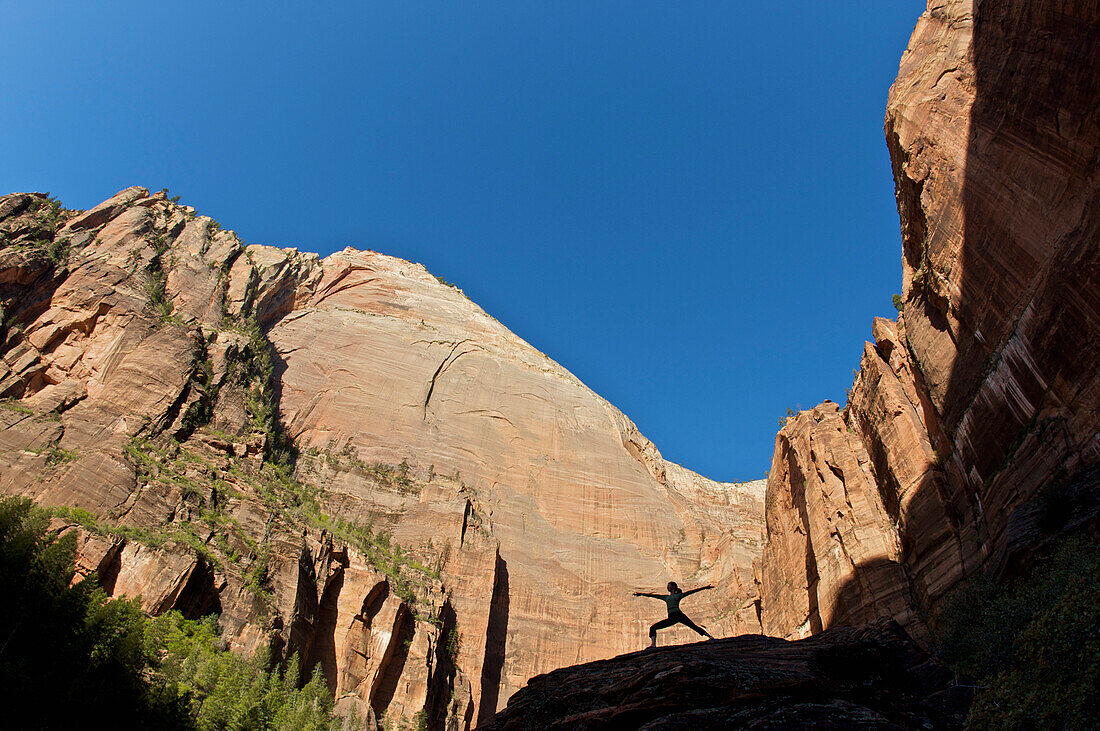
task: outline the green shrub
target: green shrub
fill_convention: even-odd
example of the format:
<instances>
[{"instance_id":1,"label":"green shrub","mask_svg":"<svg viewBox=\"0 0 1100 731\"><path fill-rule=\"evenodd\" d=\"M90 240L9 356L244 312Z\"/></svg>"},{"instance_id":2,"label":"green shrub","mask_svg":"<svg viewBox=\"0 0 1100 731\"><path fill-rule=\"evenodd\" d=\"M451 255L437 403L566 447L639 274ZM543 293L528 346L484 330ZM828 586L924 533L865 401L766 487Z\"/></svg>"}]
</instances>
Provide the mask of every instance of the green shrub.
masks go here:
<instances>
[{"instance_id":1,"label":"green shrub","mask_svg":"<svg viewBox=\"0 0 1100 731\"><path fill-rule=\"evenodd\" d=\"M1035 561L1026 573L1013 582L993 582L982 577L954 594L947 603L937 629L937 650L964 683L978 686L967 724L972 729L1017 728L1100 728L1100 540L1078 534L1062 540Z\"/></svg>"},{"instance_id":2,"label":"green shrub","mask_svg":"<svg viewBox=\"0 0 1100 731\"><path fill-rule=\"evenodd\" d=\"M150 657L160 657L153 680L163 694L185 699L197 729L313 729L338 728L338 721L332 716L332 700L318 666L309 681L299 688L298 657L292 656L284 673L272 668L270 654L265 648L247 659L226 650L212 618L196 621L186 620L178 612L171 612L148 621L144 636L145 651Z\"/></svg>"},{"instance_id":3,"label":"green shrub","mask_svg":"<svg viewBox=\"0 0 1100 731\"><path fill-rule=\"evenodd\" d=\"M0 701L6 723L16 720L21 728L84 728L90 719L120 728L198 729L340 729L340 722L332 714L332 698L318 669L300 688L297 657L290 658L286 672L272 666L270 654L262 650L248 660L228 650L218 634L214 617L190 621L175 611L150 620L143 615L136 600L110 600L94 581L85 580L69 586L74 573L75 533L60 538L48 532L50 513L21 498L0 498L0 634ZM78 521L92 514L71 508L65 513Z\"/></svg>"},{"instance_id":4,"label":"green shrub","mask_svg":"<svg viewBox=\"0 0 1100 731\"><path fill-rule=\"evenodd\" d=\"M25 406L23 406L19 400L14 398L7 398L3 399L0 399L0 408L10 410L22 414L33 415L35 412L31 409Z\"/></svg>"},{"instance_id":5,"label":"green shrub","mask_svg":"<svg viewBox=\"0 0 1100 731\"><path fill-rule=\"evenodd\" d=\"M145 620L136 601L110 600L92 580L69 585L74 573L75 534L70 533L60 538L47 532L49 513L21 498L0 499L0 596L0 628L3 634L0 658L0 703L6 719L20 719L24 728L68 728L92 718L108 718L119 727L188 728L190 724L182 704L151 691L142 674L150 666L141 646Z\"/></svg>"},{"instance_id":6,"label":"green shrub","mask_svg":"<svg viewBox=\"0 0 1100 731\"><path fill-rule=\"evenodd\" d=\"M168 274L164 259L169 247L168 243L164 236L158 234L151 243L154 253L146 267L146 291L149 302L160 320L165 321L172 315L172 303L167 298L166 286Z\"/></svg>"},{"instance_id":7,"label":"green shrub","mask_svg":"<svg viewBox=\"0 0 1100 731\"><path fill-rule=\"evenodd\" d=\"M73 461L78 457L78 453L74 450L66 450L53 443L45 450L46 456L46 466L55 466Z\"/></svg>"},{"instance_id":8,"label":"green shrub","mask_svg":"<svg viewBox=\"0 0 1100 731\"><path fill-rule=\"evenodd\" d=\"M260 327L257 319L253 316L242 320L226 319L222 324L223 328L247 335L250 340L240 355L240 362L233 363L230 370L231 380L245 389L245 407L251 430L267 434L264 459L278 465L288 468L292 467L297 457L297 451L294 442L286 433L280 421L275 395L275 378L271 352L272 346Z\"/></svg>"}]
</instances>

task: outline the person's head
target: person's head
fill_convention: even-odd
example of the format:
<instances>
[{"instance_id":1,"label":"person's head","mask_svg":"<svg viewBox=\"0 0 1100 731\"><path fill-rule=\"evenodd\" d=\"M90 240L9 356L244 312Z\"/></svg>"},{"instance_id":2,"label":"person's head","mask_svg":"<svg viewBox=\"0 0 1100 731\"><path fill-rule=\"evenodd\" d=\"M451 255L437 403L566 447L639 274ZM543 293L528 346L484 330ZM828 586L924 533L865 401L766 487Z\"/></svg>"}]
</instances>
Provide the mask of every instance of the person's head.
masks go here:
<instances>
[{"instance_id":1,"label":"person's head","mask_svg":"<svg viewBox=\"0 0 1100 731\"><path fill-rule=\"evenodd\" d=\"M671 593L675 593L679 592L678 585L674 582L670 581L667 585L667 590Z\"/></svg>"}]
</instances>

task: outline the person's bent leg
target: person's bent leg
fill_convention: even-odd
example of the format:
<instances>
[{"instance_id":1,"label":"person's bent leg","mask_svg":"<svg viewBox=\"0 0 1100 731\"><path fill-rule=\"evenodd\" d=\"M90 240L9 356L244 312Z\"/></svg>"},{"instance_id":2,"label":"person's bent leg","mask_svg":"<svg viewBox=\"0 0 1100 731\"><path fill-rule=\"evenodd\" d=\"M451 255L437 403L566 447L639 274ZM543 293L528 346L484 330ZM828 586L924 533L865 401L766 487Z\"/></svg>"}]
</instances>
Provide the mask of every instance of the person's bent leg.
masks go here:
<instances>
[{"instance_id":1,"label":"person's bent leg","mask_svg":"<svg viewBox=\"0 0 1100 731\"><path fill-rule=\"evenodd\" d=\"M664 628L669 627L676 624L677 620L673 618L669 618L653 624L650 629L651 648L656 648L656 639L657 631Z\"/></svg>"},{"instance_id":2,"label":"person's bent leg","mask_svg":"<svg viewBox=\"0 0 1100 731\"><path fill-rule=\"evenodd\" d=\"M697 625L685 615L680 615L679 622L693 630L698 634L709 638L714 639L712 635L704 629Z\"/></svg>"}]
</instances>

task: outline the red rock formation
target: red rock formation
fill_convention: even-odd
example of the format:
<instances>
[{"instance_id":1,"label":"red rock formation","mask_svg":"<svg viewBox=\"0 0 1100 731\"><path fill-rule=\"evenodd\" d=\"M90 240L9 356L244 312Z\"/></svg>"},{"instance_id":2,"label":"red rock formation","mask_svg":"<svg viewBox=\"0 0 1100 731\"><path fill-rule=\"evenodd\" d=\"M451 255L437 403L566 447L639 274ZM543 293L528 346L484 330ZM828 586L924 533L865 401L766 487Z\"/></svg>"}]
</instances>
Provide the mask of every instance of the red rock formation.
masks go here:
<instances>
[{"instance_id":1,"label":"red rock formation","mask_svg":"<svg viewBox=\"0 0 1100 731\"><path fill-rule=\"evenodd\" d=\"M762 557L761 582L768 592L763 595L763 625L765 633L777 636L804 637L830 626L858 623L880 615L893 616L908 623L908 596L894 525L884 509L871 468L870 459L858 435L850 429L834 403L826 403L790 419L779 435L769 479L766 507L768 540ZM859 585L848 586L854 575L859 576Z\"/></svg>"},{"instance_id":2,"label":"red rock formation","mask_svg":"<svg viewBox=\"0 0 1100 731\"><path fill-rule=\"evenodd\" d=\"M903 307L898 323L876 319L845 411L827 405L789 421L779 435L768 490L768 542L761 572L765 630L786 635L889 613L921 635L913 610L934 610L943 594L976 569L997 567L1007 549L1006 527L1014 510L1051 483L1100 461L1100 219L1097 166L1100 155L1100 72L1100 6L1093 2L931 1L913 34L888 101L885 131L894 169L903 242ZM855 557L849 534L878 535ZM826 469L843 460L856 467L830 477Z\"/></svg>"},{"instance_id":3,"label":"red rock formation","mask_svg":"<svg viewBox=\"0 0 1100 731\"><path fill-rule=\"evenodd\" d=\"M67 211L38 193L0 196L0 490L57 507L59 528L82 531L78 566L116 595L140 595L147 611L219 612L223 634L244 652L269 643L282 657L320 666L343 712L378 721L426 714L432 725L465 728L487 718L530 677L555 667L610 656L643 644L653 607L627 597L670 580L719 586L695 605L717 635L761 631L793 637L891 614L920 639L924 614L960 579L1026 546L1030 520L1013 520L1014 511L1051 482L1100 462L1100 341L1099 72L1100 10L1094 2L933 2L917 26L890 97L886 123L904 240L902 310L898 323L877 319L845 410L828 403L789 419L777 438L766 502L767 545L761 557L761 486L717 484L666 461L626 417L420 265L350 248L326 259L289 249L245 245L211 220L141 188L129 188L88 212ZM845 695L829 707L850 720L886 712ZM683 673L684 664L627 676L621 688ZM770 653L783 646L760 640L736 646ZM592 706L586 722L616 717Z\"/></svg>"},{"instance_id":4,"label":"red rock formation","mask_svg":"<svg viewBox=\"0 0 1100 731\"><path fill-rule=\"evenodd\" d=\"M0 197L0 300L4 306L0 377L0 492L32 496L85 534L78 562L114 595L140 595L146 611L219 612L223 635L246 652L268 642L285 658L296 652L305 669L319 663L341 711L365 718L409 719L424 711L432 724L464 728L491 715L528 677L561 665L613 655L642 645L655 608L630 594L676 581L719 586L699 599L697 614L717 635L760 631L752 569L762 543L763 484L717 484L667 461L624 415L418 264L349 249L328 257L242 243L210 219L140 188L129 188L88 212L67 211L37 193Z\"/></svg>"}]
</instances>

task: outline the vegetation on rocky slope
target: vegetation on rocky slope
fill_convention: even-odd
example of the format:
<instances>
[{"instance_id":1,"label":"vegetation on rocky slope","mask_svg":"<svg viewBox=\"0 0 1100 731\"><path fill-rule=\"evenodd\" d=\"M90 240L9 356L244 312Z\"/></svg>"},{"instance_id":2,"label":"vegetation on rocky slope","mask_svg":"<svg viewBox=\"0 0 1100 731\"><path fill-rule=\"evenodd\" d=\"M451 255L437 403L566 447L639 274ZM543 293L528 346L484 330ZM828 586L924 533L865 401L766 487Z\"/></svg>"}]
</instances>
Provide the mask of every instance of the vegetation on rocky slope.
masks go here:
<instances>
[{"instance_id":1,"label":"vegetation on rocky slope","mask_svg":"<svg viewBox=\"0 0 1100 731\"><path fill-rule=\"evenodd\" d=\"M320 729L340 726L332 714L332 699L318 672L300 689L296 659L288 660L285 672L272 665L269 653L261 651L248 660L228 651L218 636L213 618L188 621L175 611L150 620L143 615L136 600L109 599L94 580L73 582L75 535L72 531L59 536L49 530L49 513L23 498L0 499L0 591L6 600L0 606L0 699L7 722L22 728L66 727L92 717L124 729L137 727L219 729Z\"/></svg>"},{"instance_id":2,"label":"vegetation on rocky slope","mask_svg":"<svg viewBox=\"0 0 1100 731\"><path fill-rule=\"evenodd\" d=\"M245 578L245 586L262 599L269 600L266 538L283 524L326 531L337 541L354 547L370 565L386 576L390 589L414 609L431 584L442 580L439 571L423 562L383 531L356 521L335 517L323 509L323 488L296 478L284 467L266 462L255 465L225 457L225 469L219 469L210 457L191 444L180 444L168 438L151 439L134 437L123 448L141 483L158 482L178 489L183 499L173 522L164 525L139 527L96 518L89 510L62 505L51 508L49 513L94 534L132 541L157 549L169 543L189 547L194 553L223 571L231 566ZM262 535L251 536L233 514L233 505L244 499L256 500L265 507L269 518ZM362 463L362 469L396 489L414 489L416 484L401 466ZM319 453L325 462L337 462L346 469L347 456ZM421 618L439 624L437 616Z\"/></svg>"},{"instance_id":3,"label":"vegetation on rocky slope","mask_svg":"<svg viewBox=\"0 0 1100 731\"><path fill-rule=\"evenodd\" d=\"M940 654L963 682L977 687L966 726L973 729L1100 728L1100 539L1079 534L1064 539L1041 555L1018 580L1008 582L979 578L954 594L942 618L938 644Z\"/></svg>"},{"instance_id":4,"label":"vegetation on rocky slope","mask_svg":"<svg viewBox=\"0 0 1100 731\"><path fill-rule=\"evenodd\" d=\"M356 548L370 565L386 576L391 589L413 607L431 582L441 579L437 570L424 564L382 530L351 520L335 517L324 509L324 489L298 477L285 466L265 461L257 465L229 457L225 469L220 470L194 446L163 438L156 439L132 438L125 449L141 481L156 480L179 488L197 520L178 520L161 531L160 538L185 542L214 564L232 563L256 578L263 574L264 539L280 522L327 531L333 538ZM266 509L270 517L263 536L250 537L234 517L231 504L243 498L258 500ZM414 483L402 467L374 464L362 466L378 481L394 485L396 489L411 489ZM125 526L90 525L85 521L80 524L99 533L117 533L147 544L158 537L128 534ZM322 453L329 461L338 460L343 468L349 457ZM255 581L255 591L262 593L262 581ZM247 556L233 545L248 547ZM205 541L195 539L198 534L211 536Z\"/></svg>"}]
</instances>

